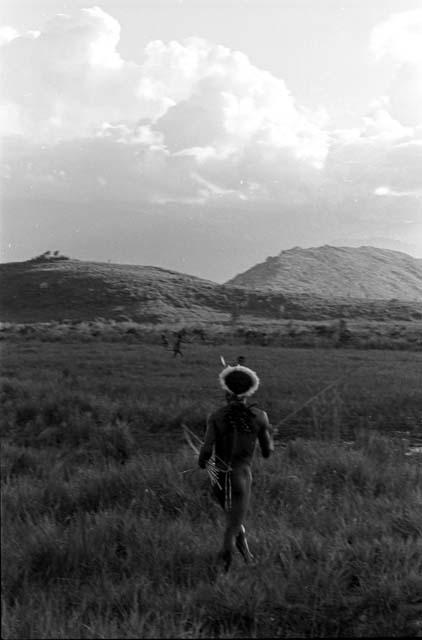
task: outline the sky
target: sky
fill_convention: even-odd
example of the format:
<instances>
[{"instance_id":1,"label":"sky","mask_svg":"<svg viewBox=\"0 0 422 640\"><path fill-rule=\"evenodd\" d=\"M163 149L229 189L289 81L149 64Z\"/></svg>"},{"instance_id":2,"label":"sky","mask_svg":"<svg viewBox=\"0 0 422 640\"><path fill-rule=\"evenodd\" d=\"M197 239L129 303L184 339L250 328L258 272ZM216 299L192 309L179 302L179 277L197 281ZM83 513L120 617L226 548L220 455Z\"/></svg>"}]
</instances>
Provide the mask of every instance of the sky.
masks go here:
<instances>
[{"instance_id":1,"label":"sky","mask_svg":"<svg viewBox=\"0 0 422 640\"><path fill-rule=\"evenodd\" d=\"M0 19L1 92L0 96L1 174L1 261L24 260L51 249L76 258L137 264L152 264L221 282L291 246L370 245L400 250L422 259L422 8L419 0L306 0L105 0L94 6L83 0L15 0L3 3Z\"/></svg>"}]
</instances>

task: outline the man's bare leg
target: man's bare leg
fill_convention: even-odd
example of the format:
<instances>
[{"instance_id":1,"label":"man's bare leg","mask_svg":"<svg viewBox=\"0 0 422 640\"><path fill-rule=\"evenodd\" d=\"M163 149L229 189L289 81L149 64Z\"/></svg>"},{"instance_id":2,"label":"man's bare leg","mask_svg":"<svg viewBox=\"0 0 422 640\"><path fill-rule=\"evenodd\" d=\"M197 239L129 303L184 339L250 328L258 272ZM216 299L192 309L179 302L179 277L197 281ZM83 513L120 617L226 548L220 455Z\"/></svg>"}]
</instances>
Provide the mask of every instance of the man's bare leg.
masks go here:
<instances>
[{"instance_id":1,"label":"man's bare leg","mask_svg":"<svg viewBox=\"0 0 422 640\"><path fill-rule=\"evenodd\" d=\"M246 563L250 563L254 561L254 557L249 548L246 535L246 531L244 526L242 523L241 528L239 533L236 538L236 546L239 551L242 555Z\"/></svg>"},{"instance_id":2,"label":"man's bare leg","mask_svg":"<svg viewBox=\"0 0 422 640\"><path fill-rule=\"evenodd\" d=\"M232 561L232 557L237 547L246 561L251 561L253 557L249 550L246 538L245 529L243 523L245 519L249 505L252 478L249 466L244 466L233 469L231 481L232 486L231 505L231 509L227 513L227 520L223 543L223 548L220 556L223 560L227 572Z\"/></svg>"}]
</instances>

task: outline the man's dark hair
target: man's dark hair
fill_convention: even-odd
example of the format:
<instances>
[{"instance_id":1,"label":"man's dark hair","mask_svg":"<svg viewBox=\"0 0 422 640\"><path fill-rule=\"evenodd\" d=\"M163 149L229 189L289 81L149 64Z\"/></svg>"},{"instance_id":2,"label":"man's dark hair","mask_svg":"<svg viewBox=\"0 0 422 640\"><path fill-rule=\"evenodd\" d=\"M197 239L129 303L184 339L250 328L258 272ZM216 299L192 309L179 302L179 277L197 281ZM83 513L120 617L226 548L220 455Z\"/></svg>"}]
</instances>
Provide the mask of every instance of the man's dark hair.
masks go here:
<instances>
[{"instance_id":1,"label":"man's dark hair","mask_svg":"<svg viewBox=\"0 0 422 640\"><path fill-rule=\"evenodd\" d=\"M225 378L225 383L228 389L235 395L239 395L244 393L248 391L252 386L253 382L248 374L243 371L239 370L233 370L228 373Z\"/></svg>"}]
</instances>

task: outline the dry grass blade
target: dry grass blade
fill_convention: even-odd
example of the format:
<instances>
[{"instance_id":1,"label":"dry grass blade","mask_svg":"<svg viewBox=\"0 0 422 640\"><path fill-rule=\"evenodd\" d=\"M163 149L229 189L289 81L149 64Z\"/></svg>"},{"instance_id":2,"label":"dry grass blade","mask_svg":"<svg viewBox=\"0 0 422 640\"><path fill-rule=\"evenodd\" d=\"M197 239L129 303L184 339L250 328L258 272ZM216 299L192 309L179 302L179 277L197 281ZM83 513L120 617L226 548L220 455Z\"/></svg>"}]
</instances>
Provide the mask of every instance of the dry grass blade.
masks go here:
<instances>
[{"instance_id":1,"label":"dry grass blade","mask_svg":"<svg viewBox=\"0 0 422 640\"><path fill-rule=\"evenodd\" d=\"M197 446L193 443L192 436L194 436L198 440L200 445L202 445L202 443L200 439L183 423L182 424L182 428L184 433L184 437L187 443L196 455L199 455L199 450Z\"/></svg>"}]
</instances>

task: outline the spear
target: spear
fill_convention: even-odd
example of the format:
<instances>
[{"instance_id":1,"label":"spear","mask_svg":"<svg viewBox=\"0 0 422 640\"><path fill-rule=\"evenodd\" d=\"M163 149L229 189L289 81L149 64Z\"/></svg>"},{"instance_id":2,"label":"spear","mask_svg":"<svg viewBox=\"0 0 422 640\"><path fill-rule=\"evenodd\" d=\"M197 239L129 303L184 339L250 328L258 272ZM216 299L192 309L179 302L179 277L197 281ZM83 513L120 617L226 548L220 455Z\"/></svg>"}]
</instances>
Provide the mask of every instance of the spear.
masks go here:
<instances>
[{"instance_id":1,"label":"spear","mask_svg":"<svg viewBox=\"0 0 422 640\"><path fill-rule=\"evenodd\" d=\"M303 409L314 401L319 396L327 391L331 388L339 384L343 379L351 374L356 372L363 365L359 365L350 372L345 373L345 374L336 380L330 383L306 401L306 402L283 418L276 426L277 432L279 428L291 418L298 413Z\"/></svg>"}]
</instances>

